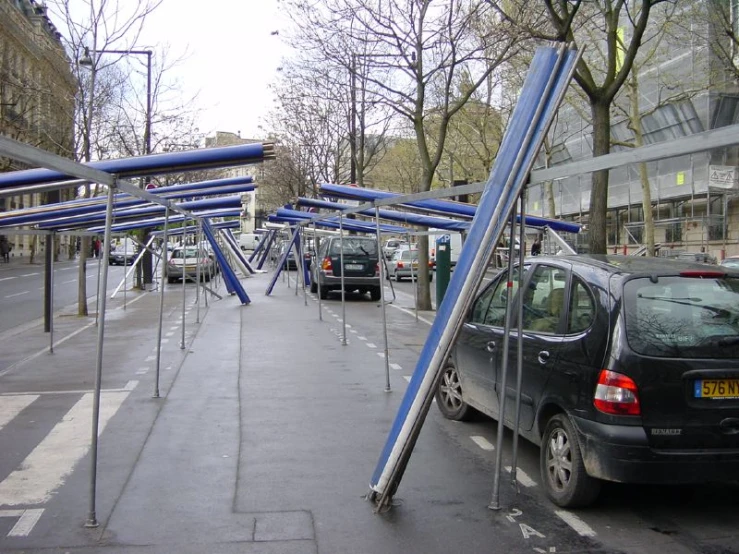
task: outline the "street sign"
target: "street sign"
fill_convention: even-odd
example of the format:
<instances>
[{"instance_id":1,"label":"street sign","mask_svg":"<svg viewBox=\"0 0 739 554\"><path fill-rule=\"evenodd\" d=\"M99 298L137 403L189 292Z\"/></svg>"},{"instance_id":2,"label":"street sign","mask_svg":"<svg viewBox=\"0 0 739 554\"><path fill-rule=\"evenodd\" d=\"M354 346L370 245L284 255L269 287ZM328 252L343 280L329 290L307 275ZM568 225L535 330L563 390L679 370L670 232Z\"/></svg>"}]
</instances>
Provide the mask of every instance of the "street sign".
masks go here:
<instances>
[{"instance_id":1,"label":"street sign","mask_svg":"<svg viewBox=\"0 0 739 554\"><path fill-rule=\"evenodd\" d=\"M736 166L709 165L709 187L725 189L734 189L739 188L739 183Z\"/></svg>"}]
</instances>

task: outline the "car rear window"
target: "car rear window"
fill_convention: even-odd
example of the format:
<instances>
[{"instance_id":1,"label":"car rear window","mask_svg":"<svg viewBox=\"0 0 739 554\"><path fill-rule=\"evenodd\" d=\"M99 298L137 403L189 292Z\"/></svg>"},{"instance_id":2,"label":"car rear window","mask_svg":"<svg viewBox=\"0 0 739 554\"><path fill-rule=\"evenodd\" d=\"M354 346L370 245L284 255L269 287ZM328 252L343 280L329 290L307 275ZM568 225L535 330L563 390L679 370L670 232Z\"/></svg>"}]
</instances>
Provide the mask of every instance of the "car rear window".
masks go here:
<instances>
[{"instance_id":1,"label":"car rear window","mask_svg":"<svg viewBox=\"0 0 739 554\"><path fill-rule=\"evenodd\" d=\"M345 237L343 240L344 254L347 255L362 255L377 256L377 246L374 240L355 238L349 238ZM341 240L333 240L331 246L330 251L330 255L339 255L341 252Z\"/></svg>"},{"instance_id":2,"label":"car rear window","mask_svg":"<svg viewBox=\"0 0 739 554\"><path fill-rule=\"evenodd\" d=\"M739 356L739 278L728 277L661 277L657 279L639 278L629 280L624 287L624 304L627 338L629 345L635 352L645 355L662 357L705 358L733 358Z\"/></svg>"}]
</instances>

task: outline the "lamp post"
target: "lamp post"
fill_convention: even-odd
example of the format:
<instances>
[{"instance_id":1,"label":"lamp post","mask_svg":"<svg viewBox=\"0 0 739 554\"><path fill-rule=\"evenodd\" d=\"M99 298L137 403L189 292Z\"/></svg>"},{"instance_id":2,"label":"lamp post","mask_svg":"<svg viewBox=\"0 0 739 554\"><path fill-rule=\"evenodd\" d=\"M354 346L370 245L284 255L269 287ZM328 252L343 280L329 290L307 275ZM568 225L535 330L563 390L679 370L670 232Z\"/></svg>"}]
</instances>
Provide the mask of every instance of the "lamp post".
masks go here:
<instances>
[{"instance_id":1,"label":"lamp post","mask_svg":"<svg viewBox=\"0 0 739 554\"><path fill-rule=\"evenodd\" d=\"M145 55L147 58L147 72L146 105L144 140L144 154L147 155L151 153L151 127L152 111L151 107L152 97L151 85L152 73L152 50L140 50L134 49L128 50L106 49L96 50L84 47L83 55L78 61L78 65L94 68L96 60L93 59L93 55L98 56L104 54L135 55ZM137 279L137 284L143 291L146 283L153 283L151 254L147 251L144 256L143 262L141 268L141 272L137 271L136 275ZM142 238L145 239L150 230L144 229ZM144 182L142 179L142 188L144 188Z\"/></svg>"},{"instance_id":2,"label":"lamp post","mask_svg":"<svg viewBox=\"0 0 739 554\"><path fill-rule=\"evenodd\" d=\"M82 57L77 61L80 66L92 67L96 64L91 55L111 54L128 55L147 55L147 65L146 112L144 142L145 154L151 154L151 87L152 65L152 50L110 50L106 49L98 50L91 50L87 47L84 47L84 52Z\"/></svg>"}]
</instances>

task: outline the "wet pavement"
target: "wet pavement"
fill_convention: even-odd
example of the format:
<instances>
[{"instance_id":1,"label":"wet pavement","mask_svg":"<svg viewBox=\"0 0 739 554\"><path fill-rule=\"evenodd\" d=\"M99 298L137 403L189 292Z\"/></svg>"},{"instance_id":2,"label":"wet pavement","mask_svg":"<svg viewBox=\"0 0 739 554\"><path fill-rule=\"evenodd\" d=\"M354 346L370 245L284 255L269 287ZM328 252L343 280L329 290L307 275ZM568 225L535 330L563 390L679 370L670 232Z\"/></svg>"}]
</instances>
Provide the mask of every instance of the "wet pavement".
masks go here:
<instances>
[{"instance_id":1,"label":"wet pavement","mask_svg":"<svg viewBox=\"0 0 739 554\"><path fill-rule=\"evenodd\" d=\"M109 301L110 314L106 320L101 415L106 423L100 437L94 529L84 526L90 518L90 401L94 380L96 335L94 319L58 313L56 327L60 343L48 354L48 335L36 326L5 337L10 341L0 371L0 553L230 553L587 552L650 551L643 548L675 546L670 535L633 535L604 547L601 539L559 514L534 484L502 488L502 511L487 510L492 486L491 453L473 449L465 425L443 420L433 406L390 511L380 514L366 498L369 481L434 314L413 314L411 296L402 291L387 309L389 359L386 367L381 308L367 298L348 297L344 323L339 297L322 302L321 319L316 295L297 293L281 278L270 297L265 295L270 275L260 274L242 281L252 303L243 307L216 282L222 300L208 294L208 307L196 305L194 285L187 286L184 304L181 284L166 286L158 399L154 397L159 293L130 291L125 311L120 297ZM535 476L536 448L522 445L522 469ZM488 433L494 426L487 419L471 425L476 434ZM727 544L737 536L732 539L720 528L712 536ZM392 392L385 392L387 367Z\"/></svg>"}]
</instances>

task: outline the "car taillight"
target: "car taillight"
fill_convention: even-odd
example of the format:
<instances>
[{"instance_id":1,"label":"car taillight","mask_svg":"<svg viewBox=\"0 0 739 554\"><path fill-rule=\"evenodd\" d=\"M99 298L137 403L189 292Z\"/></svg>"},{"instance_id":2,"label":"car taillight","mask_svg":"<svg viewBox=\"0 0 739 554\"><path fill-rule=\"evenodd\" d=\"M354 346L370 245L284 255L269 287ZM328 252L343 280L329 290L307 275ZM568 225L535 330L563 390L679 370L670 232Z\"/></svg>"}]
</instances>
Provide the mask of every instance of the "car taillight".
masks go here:
<instances>
[{"instance_id":1,"label":"car taillight","mask_svg":"<svg viewBox=\"0 0 739 554\"><path fill-rule=\"evenodd\" d=\"M375 276L380 275L380 270L379 261L375 266Z\"/></svg>"},{"instance_id":2,"label":"car taillight","mask_svg":"<svg viewBox=\"0 0 739 554\"><path fill-rule=\"evenodd\" d=\"M404 265L402 261L398 261L397 264L397 268L404 268Z\"/></svg>"},{"instance_id":3,"label":"car taillight","mask_svg":"<svg viewBox=\"0 0 739 554\"><path fill-rule=\"evenodd\" d=\"M600 373L594 396L594 404L597 409L604 413L616 415L640 415L640 405L638 397L638 390L634 381L625 375L604 369Z\"/></svg>"},{"instance_id":4,"label":"car taillight","mask_svg":"<svg viewBox=\"0 0 739 554\"><path fill-rule=\"evenodd\" d=\"M327 257L322 260L321 264L321 268L326 271L328 271L332 270L332 265L331 261L329 257Z\"/></svg>"},{"instance_id":5,"label":"car taillight","mask_svg":"<svg viewBox=\"0 0 739 554\"><path fill-rule=\"evenodd\" d=\"M721 278L726 276L725 272L713 270L700 270L685 270L680 272L680 277L697 278Z\"/></svg>"}]
</instances>

